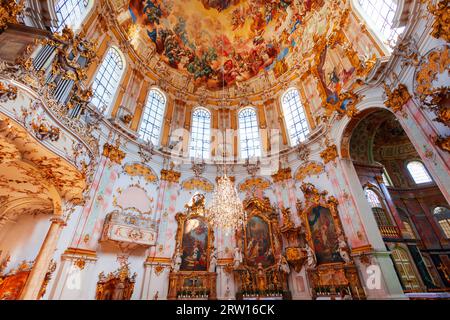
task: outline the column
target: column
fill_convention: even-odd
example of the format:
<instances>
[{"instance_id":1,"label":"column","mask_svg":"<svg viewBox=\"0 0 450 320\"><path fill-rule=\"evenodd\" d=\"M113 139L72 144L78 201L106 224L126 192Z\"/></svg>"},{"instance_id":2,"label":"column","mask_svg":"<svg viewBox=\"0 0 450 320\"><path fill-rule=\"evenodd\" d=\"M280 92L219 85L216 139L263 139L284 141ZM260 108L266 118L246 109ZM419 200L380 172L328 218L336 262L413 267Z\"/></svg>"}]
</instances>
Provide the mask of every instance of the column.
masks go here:
<instances>
[{"instance_id":1,"label":"column","mask_svg":"<svg viewBox=\"0 0 450 320\"><path fill-rule=\"evenodd\" d=\"M30 273L29 277L21 295L21 299L26 300L36 300L37 298L52 258L63 227L66 225L64 220L60 217L51 218L51 224L34 264L32 271Z\"/></svg>"}]
</instances>

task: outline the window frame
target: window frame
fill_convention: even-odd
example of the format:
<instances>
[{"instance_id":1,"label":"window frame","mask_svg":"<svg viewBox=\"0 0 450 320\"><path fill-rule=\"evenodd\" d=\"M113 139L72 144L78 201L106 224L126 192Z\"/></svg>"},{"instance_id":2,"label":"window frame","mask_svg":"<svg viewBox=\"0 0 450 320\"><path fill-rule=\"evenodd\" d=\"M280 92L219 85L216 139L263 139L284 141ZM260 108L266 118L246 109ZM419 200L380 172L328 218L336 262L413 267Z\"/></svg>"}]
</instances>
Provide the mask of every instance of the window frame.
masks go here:
<instances>
[{"instance_id":1,"label":"window frame","mask_svg":"<svg viewBox=\"0 0 450 320\"><path fill-rule=\"evenodd\" d=\"M311 132L311 127L309 123L306 109L302 102L300 90L296 87L289 87L280 97L280 103L282 115L285 127L289 142L289 146L294 147L306 141L308 136ZM298 121L293 123L294 128L296 128L298 123L303 130L299 131L296 130L294 134L291 137L291 133L287 118L288 117L292 118L293 122L294 118L298 116L300 119L299 123ZM299 105L289 103L289 100L285 105L284 101L286 96L292 91L296 91L298 98ZM304 136L304 140L300 141L293 141L293 137L299 138L302 134ZM302 122L301 115L303 112L304 118ZM293 115L294 110L298 112L298 114ZM303 121L307 126L302 126ZM287 110L287 108L292 108L292 110ZM289 116L286 111L290 111ZM294 99L295 101L295 96L290 99ZM285 107L286 104L289 104L289 106Z\"/></svg>"},{"instance_id":2,"label":"window frame","mask_svg":"<svg viewBox=\"0 0 450 320\"><path fill-rule=\"evenodd\" d=\"M368 187L364 188L364 195L373 215L378 227L393 226L397 226L394 218L389 211L384 198L381 194L383 194L379 191L372 187ZM367 192L373 192L376 196L380 204L380 207L376 207L372 206L372 202L369 201L367 194ZM383 211L384 219L378 216L382 213L377 210L373 210L376 209L380 209ZM383 221L387 222L387 224L384 223L382 224L379 223Z\"/></svg>"},{"instance_id":3,"label":"window frame","mask_svg":"<svg viewBox=\"0 0 450 320\"><path fill-rule=\"evenodd\" d=\"M151 105L148 105L150 96L152 92L155 92L161 96L163 100L163 105L161 109L161 115L160 128L157 139L156 143L152 142L153 145L160 145L162 137L161 135L164 127L164 119L167 108L168 100L166 95L162 90L157 87L152 87L148 90L147 95L144 107L142 111L142 115L140 120L138 133L140 138L145 141L148 141L142 138L141 135L142 128L143 126L146 121L145 114L146 116L146 110L150 109ZM151 137L153 132L155 128L155 127L154 123L149 122L152 127L152 132L148 133Z\"/></svg>"},{"instance_id":4,"label":"window frame","mask_svg":"<svg viewBox=\"0 0 450 320\"><path fill-rule=\"evenodd\" d=\"M434 181L431 175L423 162L417 159L413 159L405 162L405 167L411 179L414 184L419 186L422 185L426 185L434 183ZM425 173L430 180L431 181L420 182L418 183L415 178L408 166L412 163L419 163L422 167Z\"/></svg>"},{"instance_id":5,"label":"window frame","mask_svg":"<svg viewBox=\"0 0 450 320\"><path fill-rule=\"evenodd\" d=\"M127 65L126 64L126 60L122 52L117 46L114 45L109 47L104 56L101 63L98 67L96 71L95 75L92 81L92 88L93 96L91 102L99 111L102 104L98 106L92 102L96 97L100 103L103 103L106 89L106 85L102 83L103 91L101 99L96 96L96 92L98 85L94 88L98 76L102 68L104 63L108 57L109 52L113 50L117 53L117 55L120 59L122 66L118 75L117 82L113 88L114 93L110 92L111 94L111 100L109 101L109 105L106 105L106 109L104 111L104 115L111 114L113 105L117 97L121 83L123 79L126 69ZM108 64L103 72L101 78L107 78L104 75L107 70L105 69L109 66L109 62ZM110 72L108 80L110 79L115 69ZM110 80L106 83L109 84Z\"/></svg>"},{"instance_id":6,"label":"window frame","mask_svg":"<svg viewBox=\"0 0 450 320\"><path fill-rule=\"evenodd\" d=\"M431 212L433 217L436 221L440 228L443 235L446 239L450 239L450 209L448 206L444 205L438 205L434 206ZM444 208L448 211L447 212L441 213L435 213L436 208Z\"/></svg>"},{"instance_id":7,"label":"window frame","mask_svg":"<svg viewBox=\"0 0 450 320\"><path fill-rule=\"evenodd\" d=\"M189 158L194 159L199 159L206 160L211 158L211 138L212 114L210 110L209 111L206 107L200 106L196 106L192 111L191 117L190 134L188 152L189 150ZM202 136L201 140L202 148L201 153L202 151L202 156L200 157L197 156L192 154L193 132L194 123L194 119L195 113L200 110L201 110L205 112L209 115L208 123L209 121L209 126L207 129L209 132L209 139L206 139L205 131L206 126L202 128ZM208 146L207 150L203 150L205 142L206 144L207 142ZM206 158L205 156L204 152L205 154L206 152Z\"/></svg>"},{"instance_id":8,"label":"window frame","mask_svg":"<svg viewBox=\"0 0 450 320\"><path fill-rule=\"evenodd\" d=\"M396 6L395 10L389 12L393 12L392 19L390 23L387 21L387 17L382 17L384 26L386 22L390 29L390 34L387 38L383 34L381 29L377 28L379 22L373 21L372 17L374 12L371 14L366 13L366 11L359 2L360 0L352 0L351 5L354 11L365 25L371 34L376 39L383 49L389 54L393 51L393 48L397 42L399 37L403 34L405 30L405 26L398 26L398 21L396 20L400 15L399 11L403 10L403 0L392 0L392 3ZM392 34L396 34L394 41L393 39ZM373 1L371 0L361 0L363 1ZM382 0L384 4L386 0ZM371 6L375 7L371 2ZM391 9L391 5L387 5ZM381 17L381 14L378 15Z\"/></svg>"},{"instance_id":9,"label":"window frame","mask_svg":"<svg viewBox=\"0 0 450 320\"><path fill-rule=\"evenodd\" d=\"M91 10L93 6L93 0L60 0L55 2L53 8L56 19L56 26L51 27L52 32L60 32L67 24L73 31L78 30L86 19ZM65 16L64 18L62 11L65 10ZM69 8L67 4L70 2L71 6ZM69 20L69 24L67 23Z\"/></svg>"},{"instance_id":10,"label":"window frame","mask_svg":"<svg viewBox=\"0 0 450 320\"><path fill-rule=\"evenodd\" d=\"M255 107L251 106L247 106L240 109L237 113L238 132L239 136L238 143L239 150L239 154L241 159L249 159L258 158L262 157L262 144L261 137L259 129L259 124L258 113ZM251 129L255 128L252 123L249 127L245 126L243 129L241 126L241 116L239 116L248 110L251 110L254 114L254 124L256 124L256 132L252 132ZM247 147L245 150L247 157L243 156L244 151L242 148L242 134L241 130L247 131L245 130L247 129L251 130L249 132L245 132L245 137L250 133L252 134L252 139L245 139ZM249 149L254 151L258 149L259 153L255 155L249 156ZM248 142L252 140L253 148L248 148ZM255 147L255 141L258 141L258 147ZM245 122L253 122L251 119ZM255 133L257 137L253 137Z\"/></svg>"}]
</instances>

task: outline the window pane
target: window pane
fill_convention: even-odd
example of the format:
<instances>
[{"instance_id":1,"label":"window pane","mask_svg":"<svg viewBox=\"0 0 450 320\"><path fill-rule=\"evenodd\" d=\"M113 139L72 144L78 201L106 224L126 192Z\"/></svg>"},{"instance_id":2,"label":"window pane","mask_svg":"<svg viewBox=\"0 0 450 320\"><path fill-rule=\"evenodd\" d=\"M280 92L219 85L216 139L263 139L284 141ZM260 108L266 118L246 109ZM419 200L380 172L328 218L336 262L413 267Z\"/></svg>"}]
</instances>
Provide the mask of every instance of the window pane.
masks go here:
<instances>
[{"instance_id":1,"label":"window pane","mask_svg":"<svg viewBox=\"0 0 450 320\"><path fill-rule=\"evenodd\" d=\"M196 158L205 159L209 158L210 148L210 127L211 115L209 111L203 108L196 108L192 115L191 138L189 151L190 157Z\"/></svg>"},{"instance_id":2,"label":"window pane","mask_svg":"<svg viewBox=\"0 0 450 320\"><path fill-rule=\"evenodd\" d=\"M87 8L89 4L89 1L83 0L61 0L56 3L55 10L57 18L57 26L52 28L52 32L60 32L66 25L73 29L77 29L81 24L84 19L87 12Z\"/></svg>"},{"instance_id":3,"label":"window pane","mask_svg":"<svg viewBox=\"0 0 450 320\"><path fill-rule=\"evenodd\" d=\"M105 106L107 110L111 106L112 100L118 88L120 79L124 70L123 61L117 49L111 47L108 51L103 61L98 70L92 86L93 96L92 103L98 108Z\"/></svg>"},{"instance_id":4,"label":"window pane","mask_svg":"<svg viewBox=\"0 0 450 320\"><path fill-rule=\"evenodd\" d=\"M396 28L392 27L397 5L394 0L357 0L357 3L362 14L366 20L368 25L374 30L385 44L389 47L393 47L395 44L399 35L404 31L404 27Z\"/></svg>"},{"instance_id":5,"label":"window pane","mask_svg":"<svg viewBox=\"0 0 450 320\"><path fill-rule=\"evenodd\" d=\"M144 110L143 117L140 127L139 133L141 138L145 140L150 140L153 145L158 145L163 122L163 117L165 109L166 104L166 100L163 94L161 94L157 89L152 89L149 93Z\"/></svg>"},{"instance_id":6,"label":"window pane","mask_svg":"<svg viewBox=\"0 0 450 320\"><path fill-rule=\"evenodd\" d=\"M239 129L239 133L240 147L241 157L245 159L253 157L260 157L261 155L260 142L259 131L256 112L253 108L245 108L238 113Z\"/></svg>"},{"instance_id":7,"label":"window pane","mask_svg":"<svg viewBox=\"0 0 450 320\"><path fill-rule=\"evenodd\" d=\"M285 119L286 125L290 140L291 146L297 145L299 143L305 140L306 137L309 133L309 129L306 120L305 112L300 100L299 91L293 88L285 93L282 98L282 106Z\"/></svg>"},{"instance_id":8,"label":"window pane","mask_svg":"<svg viewBox=\"0 0 450 320\"><path fill-rule=\"evenodd\" d=\"M411 176L416 184L427 183L432 182L432 180L424 166L421 162L417 161L412 161L407 164L407 168Z\"/></svg>"}]
</instances>

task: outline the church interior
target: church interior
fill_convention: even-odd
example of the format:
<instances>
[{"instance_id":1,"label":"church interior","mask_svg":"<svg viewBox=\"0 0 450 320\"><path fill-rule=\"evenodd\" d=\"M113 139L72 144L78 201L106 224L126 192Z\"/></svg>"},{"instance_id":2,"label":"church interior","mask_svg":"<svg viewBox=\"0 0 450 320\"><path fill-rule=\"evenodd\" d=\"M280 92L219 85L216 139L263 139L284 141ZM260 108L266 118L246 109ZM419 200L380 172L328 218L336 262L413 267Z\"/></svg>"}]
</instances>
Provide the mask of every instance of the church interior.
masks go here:
<instances>
[{"instance_id":1,"label":"church interior","mask_svg":"<svg viewBox=\"0 0 450 320\"><path fill-rule=\"evenodd\" d=\"M0 300L450 300L450 3L445 0L0 0Z\"/></svg>"}]
</instances>

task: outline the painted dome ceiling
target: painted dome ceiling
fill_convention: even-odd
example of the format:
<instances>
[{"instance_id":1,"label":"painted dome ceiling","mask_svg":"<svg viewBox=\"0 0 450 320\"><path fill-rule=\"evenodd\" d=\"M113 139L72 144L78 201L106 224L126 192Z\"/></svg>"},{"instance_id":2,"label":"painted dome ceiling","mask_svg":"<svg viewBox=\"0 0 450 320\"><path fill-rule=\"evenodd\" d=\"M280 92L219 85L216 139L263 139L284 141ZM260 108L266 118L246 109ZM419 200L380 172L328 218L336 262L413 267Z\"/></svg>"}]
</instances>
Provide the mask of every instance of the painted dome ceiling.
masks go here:
<instances>
[{"instance_id":1,"label":"painted dome ceiling","mask_svg":"<svg viewBox=\"0 0 450 320\"><path fill-rule=\"evenodd\" d=\"M164 63L193 80L196 87L204 87L211 90L240 83L267 72L273 72L276 78L288 71L294 51L301 56L311 50L314 44L314 37L328 32L329 24L332 19L332 6L323 0L160 0L129 0L129 10L134 26L139 27L145 36L145 43L158 53ZM326 15L330 19L323 19Z\"/></svg>"}]
</instances>

